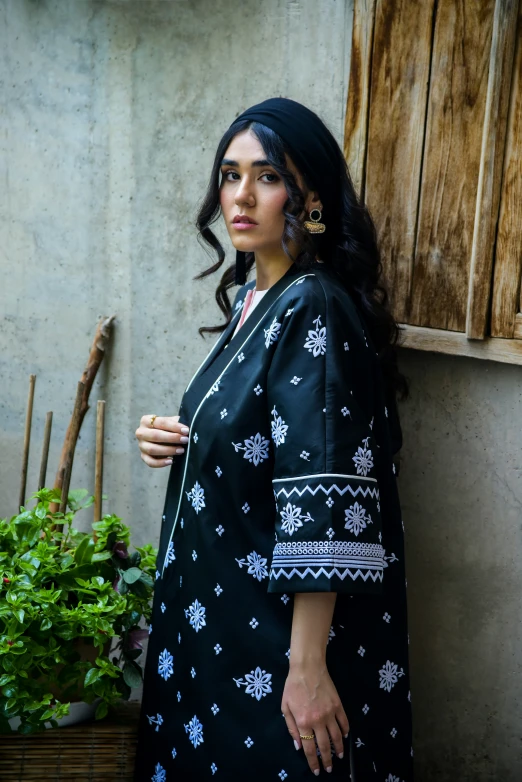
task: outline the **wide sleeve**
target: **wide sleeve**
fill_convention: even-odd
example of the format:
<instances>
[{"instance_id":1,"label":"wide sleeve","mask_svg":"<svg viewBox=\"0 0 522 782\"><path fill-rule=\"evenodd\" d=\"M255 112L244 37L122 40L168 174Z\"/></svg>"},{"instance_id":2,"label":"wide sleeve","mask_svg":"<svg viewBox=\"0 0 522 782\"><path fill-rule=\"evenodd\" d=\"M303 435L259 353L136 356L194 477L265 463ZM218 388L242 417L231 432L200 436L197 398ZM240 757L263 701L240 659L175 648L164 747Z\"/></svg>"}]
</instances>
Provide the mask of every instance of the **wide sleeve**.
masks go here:
<instances>
[{"instance_id":1,"label":"wide sleeve","mask_svg":"<svg viewBox=\"0 0 522 782\"><path fill-rule=\"evenodd\" d=\"M385 553L381 543L381 518L377 472L378 447L373 436L374 375L371 352L354 307L336 293L328 299L320 281L314 277L303 280L302 292L279 318L281 324L268 375L267 398L274 452L273 488L276 504L275 542L269 575L268 591L278 593L312 592L377 593L381 592Z\"/></svg>"}]
</instances>

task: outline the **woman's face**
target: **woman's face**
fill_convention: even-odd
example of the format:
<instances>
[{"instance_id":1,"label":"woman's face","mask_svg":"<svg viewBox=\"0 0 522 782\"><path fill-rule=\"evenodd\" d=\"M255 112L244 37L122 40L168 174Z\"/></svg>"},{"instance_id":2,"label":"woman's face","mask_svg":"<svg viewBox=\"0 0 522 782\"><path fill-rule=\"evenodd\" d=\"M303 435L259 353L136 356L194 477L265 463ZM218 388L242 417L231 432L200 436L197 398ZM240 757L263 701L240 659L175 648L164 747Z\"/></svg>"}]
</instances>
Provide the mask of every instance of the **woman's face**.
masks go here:
<instances>
[{"instance_id":1,"label":"woman's face","mask_svg":"<svg viewBox=\"0 0 522 782\"><path fill-rule=\"evenodd\" d=\"M220 202L228 233L236 250L247 252L255 252L264 256L284 254L281 243L285 220L283 210L288 195L283 181L272 167L266 163L264 151L260 143L251 130L247 129L234 137L226 150L221 167L222 177L220 188ZM286 156L286 164L297 179L299 187L303 189L302 178L291 160ZM234 218L242 214L256 223L243 228L244 223L234 223Z\"/></svg>"}]
</instances>

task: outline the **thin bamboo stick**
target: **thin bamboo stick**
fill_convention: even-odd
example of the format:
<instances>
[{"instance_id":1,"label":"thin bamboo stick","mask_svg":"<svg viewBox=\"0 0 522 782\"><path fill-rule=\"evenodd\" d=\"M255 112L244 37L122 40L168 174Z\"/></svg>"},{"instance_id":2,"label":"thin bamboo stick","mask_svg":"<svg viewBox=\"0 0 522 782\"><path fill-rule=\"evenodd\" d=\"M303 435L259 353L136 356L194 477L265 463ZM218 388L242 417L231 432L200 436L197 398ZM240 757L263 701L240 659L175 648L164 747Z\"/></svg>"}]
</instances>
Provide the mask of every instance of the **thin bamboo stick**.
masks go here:
<instances>
[{"instance_id":1,"label":"thin bamboo stick","mask_svg":"<svg viewBox=\"0 0 522 782\"><path fill-rule=\"evenodd\" d=\"M51 434L53 415L53 411L48 411L46 415L42 453L40 471L38 486L38 491L45 487L48 460L49 448Z\"/></svg>"},{"instance_id":2,"label":"thin bamboo stick","mask_svg":"<svg viewBox=\"0 0 522 782\"><path fill-rule=\"evenodd\" d=\"M103 478L103 453L104 433L105 411L105 400L98 400L97 405L96 438L95 475L95 492L94 515L94 521L96 522L100 520L102 516L102 500ZM94 532L94 538L96 541L96 535Z\"/></svg>"},{"instance_id":3,"label":"thin bamboo stick","mask_svg":"<svg viewBox=\"0 0 522 782\"><path fill-rule=\"evenodd\" d=\"M25 426L22 463L21 480L19 499L19 505L18 512L20 512L20 507L25 505L25 499L27 476L29 452L33 405L36 375L31 374L29 380L29 392L27 406Z\"/></svg>"}]
</instances>

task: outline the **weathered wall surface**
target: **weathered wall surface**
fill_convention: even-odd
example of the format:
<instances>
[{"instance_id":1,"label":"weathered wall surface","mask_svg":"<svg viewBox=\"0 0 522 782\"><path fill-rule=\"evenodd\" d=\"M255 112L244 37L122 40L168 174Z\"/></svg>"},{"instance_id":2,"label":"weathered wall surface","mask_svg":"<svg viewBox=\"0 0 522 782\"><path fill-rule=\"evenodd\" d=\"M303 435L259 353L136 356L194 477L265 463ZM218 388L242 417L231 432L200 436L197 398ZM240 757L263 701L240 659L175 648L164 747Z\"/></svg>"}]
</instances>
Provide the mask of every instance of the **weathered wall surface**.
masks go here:
<instances>
[{"instance_id":1,"label":"weathered wall surface","mask_svg":"<svg viewBox=\"0 0 522 782\"><path fill-rule=\"evenodd\" d=\"M250 104L278 94L302 101L321 114L341 142L350 54L352 4L338 0L266 0L262 3L222 0L97 2L89 0L0 0L0 82L6 111L1 115L0 262L0 369L3 381L0 396L0 515L16 512L29 372L37 375L27 496L36 488L45 412L55 411L48 483L52 480L80 375L99 316L117 313L113 344L95 384L76 455L71 486L93 489L96 399L106 399L105 510L117 513L132 525L137 543L157 540L167 476L166 470L149 470L140 459L134 434L143 413L176 414L183 389L214 340L198 337L197 326L221 321L213 296L217 276L198 283L191 278L214 261L197 242L193 219L206 186L217 141L234 117ZM522 400L520 367L402 351L400 364L412 380L412 399L401 405L405 444L399 482L406 532L417 775L422 782L459 780L516 782L521 778L521 670L522 518L521 443ZM234 257L223 226L217 232ZM86 511L78 526L90 524Z\"/></svg>"}]
</instances>

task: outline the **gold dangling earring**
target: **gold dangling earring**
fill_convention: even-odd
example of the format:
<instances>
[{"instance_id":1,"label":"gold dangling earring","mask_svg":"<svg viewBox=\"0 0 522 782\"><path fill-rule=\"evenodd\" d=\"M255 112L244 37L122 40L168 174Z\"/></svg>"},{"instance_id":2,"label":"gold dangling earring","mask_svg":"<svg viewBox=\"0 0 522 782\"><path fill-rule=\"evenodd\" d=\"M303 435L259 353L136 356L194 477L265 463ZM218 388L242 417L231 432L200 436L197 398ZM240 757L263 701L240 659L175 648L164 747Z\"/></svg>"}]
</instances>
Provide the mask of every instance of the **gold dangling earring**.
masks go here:
<instances>
[{"instance_id":1,"label":"gold dangling earring","mask_svg":"<svg viewBox=\"0 0 522 782\"><path fill-rule=\"evenodd\" d=\"M317 208L315 208L310 211L309 216L311 222L307 221L304 222L304 226L308 232L315 234L316 233L324 233L326 228L324 223L319 222L322 216L322 212ZM317 213L317 216L313 217L314 213Z\"/></svg>"}]
</instances>

